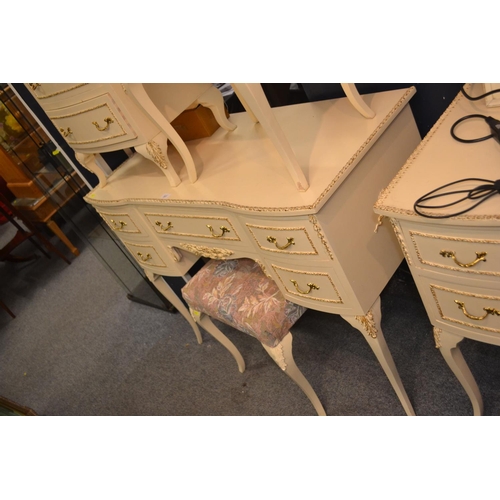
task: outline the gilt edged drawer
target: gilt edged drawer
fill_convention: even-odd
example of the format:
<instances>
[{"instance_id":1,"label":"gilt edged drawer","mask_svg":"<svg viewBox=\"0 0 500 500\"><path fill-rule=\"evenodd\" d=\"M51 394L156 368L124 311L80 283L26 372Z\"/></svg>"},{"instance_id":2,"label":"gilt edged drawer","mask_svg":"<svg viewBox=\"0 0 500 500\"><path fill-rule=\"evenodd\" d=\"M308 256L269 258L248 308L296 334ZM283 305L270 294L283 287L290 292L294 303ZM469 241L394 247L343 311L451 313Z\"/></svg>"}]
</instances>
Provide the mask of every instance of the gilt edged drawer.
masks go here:
<instances>
[{"instance_id":1,"label":"gilt edged drawer","mask_svg":"<svg viewBox=\"0 0 500 500\"><path fill-rule=\"evenodd\" d=\"M45 110L52 109L59 107L58 103L63 99L70 98L78 95L85 91L90 85L86 83L28 83L26 86L30 91L34 97L38 100L40 104Z\"/></svg>"},{"instance_id":2,"label":"gilt edged drawer","mask_svg":"<svg viewBox=\"0 0 500 500\"><path fill-rule=\"evenodd\" d=\"M245 225L258 249L277 257L281 255L289 257L305 257L309 260L314 258L316 260L333 260L333 255L318 224L313 224L309 218L295 219L282 218L273 220L245 219Z\"/></svg>"},{"instance_id":3,"label":"gilt edged drawer","mask_svg":"<svg viewBox=\"0 0 500 500\"><path fill-rule=\"evenodd\" d=\"M437 227L433 226L402 225L409 252L415 266L429 269L450 271L454 274L459 273L466 275L500 276L500 232L494 228L475 230L468 229L465 236L463 229L446 226Z\"/></svg>"},{"instance_id":4,"label":"gilt edged drawer","mask_svg":"<svg viewBox=\"0 0 500 500\"><path fill-rule=\"evenodd\" d=\"M432 280L427 280L431 305L438 312L433 316L452 326L464 327L474 332L491 332L500 334L500 293L496 293L491 290L463 285L450 284L442 282L437 283Z\"/></svg>"},{"instance_id":5,"label":"gilt edged drawer","mask_svg":"<svg viewBox=\"0 0 500 500\"><path fill-rule=\"evenodd\" d=\"M291 266L280 265L272 263L271 267L277 276L277 282L288 295L301 299L306 302L320 302L339 305L344 304L344 294L338 281L330 271L322 270L315 270L315 271L299 269Z\"/></svg>"},{"instance_id":6,"label":"gilt edged drawer","mask_svg":"<svg viewBox=\"0 0 500 500\"><path fill-rule=\"evenodd\" d=\"M138 234L136 235L145 234L141 230L139 225L137 225L129 214L125 212L118 212L112 213L108 212L98 211L98 212L112 230L118 233L127 234Z\"/></svg>"},{"instance_id":7,"label":"gilt edged drawer","mask_svg":"<svg viewBox=\"0 0 500 500\"><path fill-rule=\"evenodd\" d=\"M162 259L161 250L157 250L153 244L131 242L122 240L128 250L141 266L152 269L154 271L160 273L162 269L167 269L167 259L163 258Z\"/></svg>"},{"instance_id":8,"label":"gilt edged drawer","mask_svg":"<svg viewBox=\"0 0 500 500\"><path fill-rule=\"evenodd\" d=\"M240 235L236 228L237 224L228 217L224 216L215 216L185 215L174 213L157 213L145 212L144 215L148 221L152 229L159 235L163 237L171 237L194 238L213 239L222 241L239 242L241 241Z\"/></svg>"},{"instance_id":9,"label":"gilt edged drawer","mask_svg":"<svg viewBox=\"0 0 500 500\"><path fill-rule=\"evenodd\" d=\"M123 143L127 141L136 139L139 135L122 115L109 93L99 96L68 107L47 111L47 114L70 145L77 151L91 150L98 146L100 148L117 144Z\"/></svg>"}]
</instances>

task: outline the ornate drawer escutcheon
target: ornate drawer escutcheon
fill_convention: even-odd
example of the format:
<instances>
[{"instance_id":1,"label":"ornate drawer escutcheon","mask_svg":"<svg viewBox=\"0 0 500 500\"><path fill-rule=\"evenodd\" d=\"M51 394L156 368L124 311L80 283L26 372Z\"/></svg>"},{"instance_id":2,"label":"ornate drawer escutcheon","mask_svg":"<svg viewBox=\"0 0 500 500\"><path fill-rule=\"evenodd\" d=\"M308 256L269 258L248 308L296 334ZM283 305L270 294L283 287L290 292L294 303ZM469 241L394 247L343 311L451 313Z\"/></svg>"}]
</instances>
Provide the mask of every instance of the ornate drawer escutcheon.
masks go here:
<instances>
[{"instance_id":1,"label":"ornate drawer escutcheon","mask_svg":"<svg viewBox=\"0 0 500 500\"><path fill-rule=\"evenodd\" d=\"M103 127L101 127L97 121L93 121L92 123L96 128L97 130L102 131L106 131L109 127L111 123L114 123L114 120L110 117L108 117L104 119L104 122L107 124Z\"/></svg>"},{"instance_id":2,"label":"ornate drawer escutcheon","mask_svg":"<svg viewBox=\"0 0 500 500\"><path fill-rule=\"evenodd\" d=\"M155 221L155 225L159 227L160 231L165 232L166 232L172 228L173 228L173 224L169 221L166 226L163 225L161 221Z\"/></svg>"},{"instance_id":3,"label":"ornate drawer escutcheon","mask_svg":"<svg viewBox=\"0 0 500 500\"><path fill-rule=\"evenodd\" d=\"M296 280L292 279L290 279L290 280L295 287L296 291L302 294L309 294L313 289L315 290L319 290L319 288L316 284L312 283L307 283L307 285L309 288L309 290L305 291L301 290Z\"/></svg>"},{"instance_id":4,"label":"ornate drawer escutcheon","mask_svg":"<svg viewBox=\"0 0 500 500\"><path fill-rule=\"evenodd\" d=\"M294 245L295 245L294 238L292 237L288 237L287 239L287 243L284 245L279 245L276 238L272 236L267 236L267 241L271 243L274 243L276 247L280 250L284 250L288 248L289 246Z\"/></svg>"},{"instance_id":5,"label":"ornate drawer escutcheon","mask_svg":"<svg viewBox=\"0 0 500 500\"><path fill-rule=\"evenodd\" d=\"M152 258L151 254L148 253L145 255L140 252L137 252L137 254L139 258L142 262L146 262L152 259Z\"/></svg>"},{"instance_id":6,"label":"ornate drawer escutcheon","mask_svg":"<svg viewBox=\"0 0 500 500\"><path fill-rule=\"evenodd\" d=\"M64 128L59 128L59 132L65 137L67 137L73 133L70 127L67 127L66 131Z\"/></svg>"},{"instance_id":7,"label":"ornate drawer escutcheon","mask_svg":"<svg viewBox=\"0 0 500 500\"><path fill-rule=\"evenodd\" d=\"M213 227L209 224L207 224L207 227L210 231L211 235L215 238L219 238L223 237L225 233L229 233L230 231L227 227L222 225L222 226L219 227L221 234L215 234Z\"/></svg>"},{"instance_id":8,"label":"ornate drawer escutcheon","mask_svg":"<svg viewBox=\"0 0 500 500\"><path fill-rule=\"evenodd\" d=\"M452 258L455 263L461 267L465 268L469 268L474 266L481 261L486 261L487 252L476 252L476 259L471 262L466 264L462 263L457 259L454 251L440 250L440 255L446 258Z\"/></svg>"},{"instance_id":9,"label":"ornate drawer escutcheon","mask_svg":"<svg viewBox=\"0 0 500 500\"><path fill-rule=\"evenodd\" d=\"M465 306L464 302L457 300L453 301L458 305L459 309L461 309L464 315L468 318L476 321L480 321L486 319L486 318L489 314L494 315L496 315L500 316L500 310L498 310L492 307L484 307L483 309L486 313L482 316L475 316L468 313Z\"/></svg>"},{"instance_id":10,"label":"ornate drawer escutcheon","mask_svg":"<svg viewBox=\"0 0 500 500\"><path fill-rule=\"evenodd\" d=\"M126 222L122 221L121 220L117 222L113 219L110 219L110 222L113 228L114 229L119 231L121 230L127 225Z\"/></svg>"}]
</instances>

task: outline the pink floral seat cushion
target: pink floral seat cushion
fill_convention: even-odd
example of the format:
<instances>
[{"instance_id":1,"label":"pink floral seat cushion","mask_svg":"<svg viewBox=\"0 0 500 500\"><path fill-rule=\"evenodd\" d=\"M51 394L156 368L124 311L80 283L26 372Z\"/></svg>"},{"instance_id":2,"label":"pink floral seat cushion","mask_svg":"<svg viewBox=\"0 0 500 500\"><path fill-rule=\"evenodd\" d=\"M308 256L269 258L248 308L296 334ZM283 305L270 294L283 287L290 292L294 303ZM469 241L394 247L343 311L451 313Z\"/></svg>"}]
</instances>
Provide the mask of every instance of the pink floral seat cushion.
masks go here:
<instances>
[{"instance_id":1,"label":"pink floral seat cushion","mask_svg":"<svg viewBox=\"0 0 500 500\"><path fill-rule=\"evenodd\" d=\"M307 309L286 300L272 279L268 278L257 263L250 259L221 260L211 260L182 288L182 294L189 306L193 309L206 314L257 338L260 342L270 347L275 347L286 335L295 322L299 319Z\"/></svg>"}]
</instances>

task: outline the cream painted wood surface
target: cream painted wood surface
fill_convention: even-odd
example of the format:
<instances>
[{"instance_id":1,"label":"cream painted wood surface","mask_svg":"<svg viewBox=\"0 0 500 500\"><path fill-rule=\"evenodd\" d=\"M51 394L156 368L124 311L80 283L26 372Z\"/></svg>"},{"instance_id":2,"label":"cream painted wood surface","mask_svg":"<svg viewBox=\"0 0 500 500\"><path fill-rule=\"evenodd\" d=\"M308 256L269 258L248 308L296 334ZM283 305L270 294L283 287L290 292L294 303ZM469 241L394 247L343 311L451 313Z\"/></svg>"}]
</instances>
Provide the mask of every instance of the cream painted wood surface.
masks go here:
<instances>
[{"instance_id":1,"label":"cream painted wood surface","mask_svg":"<svg viewBox=\"0 0 500 500\"><path fill-rule=\"evenodd\" d=\"M500 109L488 108L484 101L471 102L459 94L378 199L374 211L390 218L434 329L436 345L471 399L474 415L482 415L483 407L480 391L457 345L464 337L500 346L500 196L495 196L471 211L457 217L438 219L421 217L413 211L413 202L422 195L447 183L470 177L495 180L499 177L500 144L493 139L478 143L466 144L455 141L450 134L450 128L457 119L470 114L481 114L500 119ZM487 125L481 120L472 120L456 129L458 136L466 138L480 137L488 134ZM481 84L465 87L470 95L478 95L484 92ZM440 210L441 214L452 213L456 207ZM482 182L475 181L467 186L472 187ZM468 201L469 207L475 202Z\"/></svg>"},{"instance_id":2,"label":"cream painted wood surface","mask_svg":"<svg viewBox=\"0 0 500 500\"><path fill-rule=\"evenodd\" d=\"M230 120L238 126L230 134L220 128L211 137L190 142L195 163L202 159L203 168L196 183L189 183L182 159L175 151L169 151L169 160L182 181L176 187L171 186L157 167L137 155L131 157L108 178L106 185L99 185L85 199L94 206L156 284L156 276L185 276L198 257L225 259L247 257L258 262L266 274L274 280L288 300L310 308L341 315L371 342L375 353L408 414L414 413L388 349L384 346L377 306L380 294L403 258L396 237L390 228L383 226L374 232L377 222L373 207L379 193L390 181L419 142L420 138L408 104L415 91L411 88L364 96L364 100L376 114L369 121L354 109L347 98L273 109L275 118L303 169L309 184L308 191L299 191L283 166L280 155L260 123L256 123L246 112L232 115ZM189 312L178 303L185 317Z\"/></svg>"}]
</instances>

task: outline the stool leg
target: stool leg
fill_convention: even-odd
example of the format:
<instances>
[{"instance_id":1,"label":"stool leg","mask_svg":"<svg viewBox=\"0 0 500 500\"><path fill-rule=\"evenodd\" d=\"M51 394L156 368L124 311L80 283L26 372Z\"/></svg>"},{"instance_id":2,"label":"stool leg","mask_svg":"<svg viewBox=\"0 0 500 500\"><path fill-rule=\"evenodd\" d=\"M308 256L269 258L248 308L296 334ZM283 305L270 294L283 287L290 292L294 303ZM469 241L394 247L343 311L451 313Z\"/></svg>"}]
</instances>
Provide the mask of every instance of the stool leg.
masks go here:
<instances>
[{"instance_id":1,"label":"stool leg","mask_svg":"<svg viewBox=\"0 0 500 500\"><path fill-rule=\"evenodd\" d=\"M205 314L199 312L192 309L190 309L192 316L196 319L197 323L209 333L225 347L229 351L236 361L238 366L239 371L242 373L245 371L245 363L243 358L238 350L235 346L215 325L211 320L211 318Z\"/></svg>"},{"instance_id":2,"label":"stool leg","mask_svg":"<svg viewBox=\"0 0 500 500\"><path fill-rule=\"evenodd\" d=\"M292 336L290 331L283 339L280 344L274 347L270 347L263 344L263 346L271 357L276 363L300 388L309 399L319 416L326 416L326 413L320 401L311 385L296 365L292 355Z\"/></svg>"}]
</instances>

